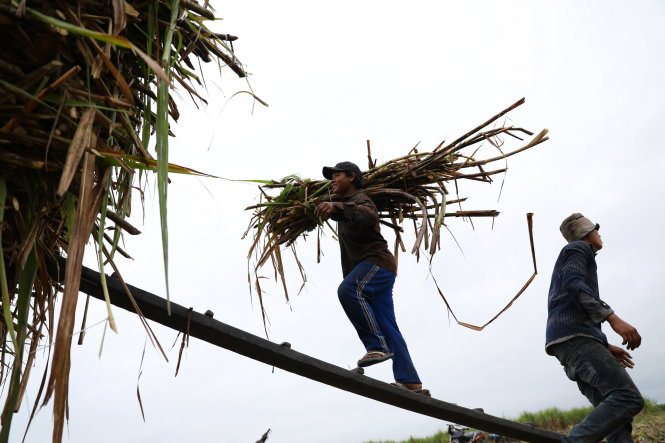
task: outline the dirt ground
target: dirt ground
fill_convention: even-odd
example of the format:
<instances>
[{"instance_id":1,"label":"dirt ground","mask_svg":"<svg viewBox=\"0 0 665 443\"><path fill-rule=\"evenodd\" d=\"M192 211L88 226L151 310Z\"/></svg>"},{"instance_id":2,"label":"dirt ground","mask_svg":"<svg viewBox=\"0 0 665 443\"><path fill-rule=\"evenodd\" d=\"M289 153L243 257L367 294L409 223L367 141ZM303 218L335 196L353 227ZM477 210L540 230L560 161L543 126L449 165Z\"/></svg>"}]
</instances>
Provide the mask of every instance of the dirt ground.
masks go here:
<instances>
[{"instance_id":1,"label":"dirt ground","mask_svg":"<svg viewBox=\"0 0 665 443\"><path fill-rule=\"evenodd\" d=\"M665 411L646 415L641 415L635 418L633 429L633 436L636 443L657 442L665 442Z\"/></svg>"}]
</instances>

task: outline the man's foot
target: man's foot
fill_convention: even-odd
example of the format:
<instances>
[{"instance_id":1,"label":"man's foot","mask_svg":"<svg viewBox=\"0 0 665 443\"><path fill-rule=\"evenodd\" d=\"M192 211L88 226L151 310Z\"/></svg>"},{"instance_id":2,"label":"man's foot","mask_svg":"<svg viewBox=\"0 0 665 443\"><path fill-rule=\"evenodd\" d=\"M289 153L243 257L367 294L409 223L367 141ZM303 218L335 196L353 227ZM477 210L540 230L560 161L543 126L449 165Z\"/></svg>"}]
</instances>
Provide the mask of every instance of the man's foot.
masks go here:
<instances>
[{"instance_id":1,"label":"man's foot","mask_svg":"<svg viewBox=\"0 0 665 443\"><path fill-rule=\"evenodd\" d=\"M405 383L395 382L391 384L401 389L407 390L419 394L424 395L428 397L431 397L430 391L427 389L422 389L422 383Z\"/></svg>"},{"instance_id":2,"label":"man's foot","mask_svg":"<svg viewBox=\"0 0 665 443\"><path fill-rule=\"evenodd\" d=\"M387 360L391 358L394 354L380 351L368 351L357 363L359 367L365 367L373 365Z\"/></svg>"}]
</instances>

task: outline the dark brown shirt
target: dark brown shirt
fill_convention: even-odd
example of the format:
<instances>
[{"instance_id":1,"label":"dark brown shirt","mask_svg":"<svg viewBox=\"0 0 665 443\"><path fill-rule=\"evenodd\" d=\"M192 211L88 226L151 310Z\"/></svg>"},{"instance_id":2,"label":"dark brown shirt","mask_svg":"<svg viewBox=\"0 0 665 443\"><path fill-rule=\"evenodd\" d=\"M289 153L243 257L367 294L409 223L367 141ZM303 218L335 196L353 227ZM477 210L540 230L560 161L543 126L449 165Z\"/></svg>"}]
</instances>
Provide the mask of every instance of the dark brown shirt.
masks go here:
<instances>
[{"instance_id":1,"label":"dark brown shirt","mask_svg":"<svg viewBox=\"0 0 665 443\"><path fill-rule=\"evenodd\" d=\"M380 232L379 218L377 209L374 203L364 190L359 190L344 198L339 202L333 203L337 210L330 218L338 222L338 235L341 253L341 260L344 277L361 261L366 261L381 267L396 274L396 266L394 258L388 247L387 243Z\"/></svg>"}]
</instances>

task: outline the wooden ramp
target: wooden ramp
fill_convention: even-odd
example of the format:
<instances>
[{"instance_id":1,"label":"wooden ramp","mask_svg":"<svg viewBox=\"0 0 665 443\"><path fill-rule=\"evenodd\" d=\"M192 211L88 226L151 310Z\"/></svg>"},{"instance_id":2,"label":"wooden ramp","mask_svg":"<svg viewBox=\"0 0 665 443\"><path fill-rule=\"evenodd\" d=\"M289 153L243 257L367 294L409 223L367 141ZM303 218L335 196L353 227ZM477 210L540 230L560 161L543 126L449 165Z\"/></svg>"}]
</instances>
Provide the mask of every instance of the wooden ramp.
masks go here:
<instances>
[{"instance_id":1,"label":"wooden ramp","mask_svg":"<svg viewBox=\"0 0 665 443\"><path fill-rule=\"evenodd\" d=\"M136 287L128 286L134 298L146 318L180 332L186 333L189 318L189 332L191 336L231 351L310 379L372 399L421 414L508 437L531 442L559 442L563 435L557 433L518 423L403 390L386 383L351 371L315 358L233 327L200 313L171 302L171 316L167 314L165 299ZM83 267L80 290L93 297L104 300L99 272ZM107 276L108 288L112 304L129 311L135 311L119 280Z\"/></svg>"}]
</instances>

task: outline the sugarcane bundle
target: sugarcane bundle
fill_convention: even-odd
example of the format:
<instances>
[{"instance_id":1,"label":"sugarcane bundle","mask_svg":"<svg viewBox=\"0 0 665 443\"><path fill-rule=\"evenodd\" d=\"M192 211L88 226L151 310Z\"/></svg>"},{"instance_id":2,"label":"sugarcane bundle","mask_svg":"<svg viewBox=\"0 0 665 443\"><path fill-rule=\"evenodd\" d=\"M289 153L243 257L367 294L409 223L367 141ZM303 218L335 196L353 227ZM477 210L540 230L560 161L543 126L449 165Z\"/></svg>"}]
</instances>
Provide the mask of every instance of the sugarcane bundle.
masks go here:
<instances>
[{"instance_id":1,"label":"sugarcane bundle","mask_svg":"<svg viewBox=\"0 0 665 443\"><path fill-rule=\"evenodd\" d=\"M468 210L448 211L448 205L456 203L460 206L468 197L459 198L459 183L466 180L493 183L493 176L506 172L506 168L488 169L486 167L548 140L546 129L535 135L527 129L511 125L495 125L499 120L512 110L524 103L522 99L450 143L441 143L429 152L420 152L415 148L403 156L377 166L372 157L368 140L369 169L363 173L362 186L377 206L381 223L393 229L396 235L394 254L397 260L399 250L406 251L401 236L404 220L412 220L416 239L410 251L418 257L422 248L432 257L441 247L441 229L446 227L446 219L450 217L474 218L479 217L496 217L499 213L495 210ZM281 249L288 247L292 250L304 284L306 280L295 246L297 240L318 227L316 256L320 256L320 234L323 223L314 214L315 205L325 201L339 201L340 197L329 192L331 182L327 180L308 180L292 175L281 180L265 181L260 186L260 202L246 209L254 211L245 236L251 233L252 243L247 255L262 308L262 293L259 281L259 269L270 261L281 282L288 301L288 293ZM497 150L497 155L486 158L475 158L481 143L487 143ZM517 149L505 153L506 137L523 142L526 136L531 139Z\"/></svg>"},{"instance_id":2,"label":"sugarcane bundle","mask_svg":"<svg viewBox=\"0 0 665 443\"><path fill-rule=\"evenodd\" d=\"M128 255L120 246L121 232L139 233L124 219L131 214L132 190L143 191L146 170L157 172L165 268L167 272L166 196L169 171L196 174L193 170L168 164L169 121L180 117L170 90L181 87L194 100L206 101L197 93L195 84L201 85L200 61L213 61L244 78L245 71L233 52L234 35L212 33L205 22L216 18L207 1L202 5L186 0L145 0L79 1L13 0L0 3L0 221L1 225L0 284L2 291L2 362L1 381L7 384L0 442L7 441L13 412L20 404L39 343L45 339L55 344L44 402L54 394L54 442L61 439L66 408L69 373L69 356L84 247L91 236L95 242L102 274L106 262L114 266L114 254ZM54 304L60 297L49 268L63 252L67 257L60 315L55 335ZM115 328L107 297L110 328Z\"/></svg>"}]
</instances>

